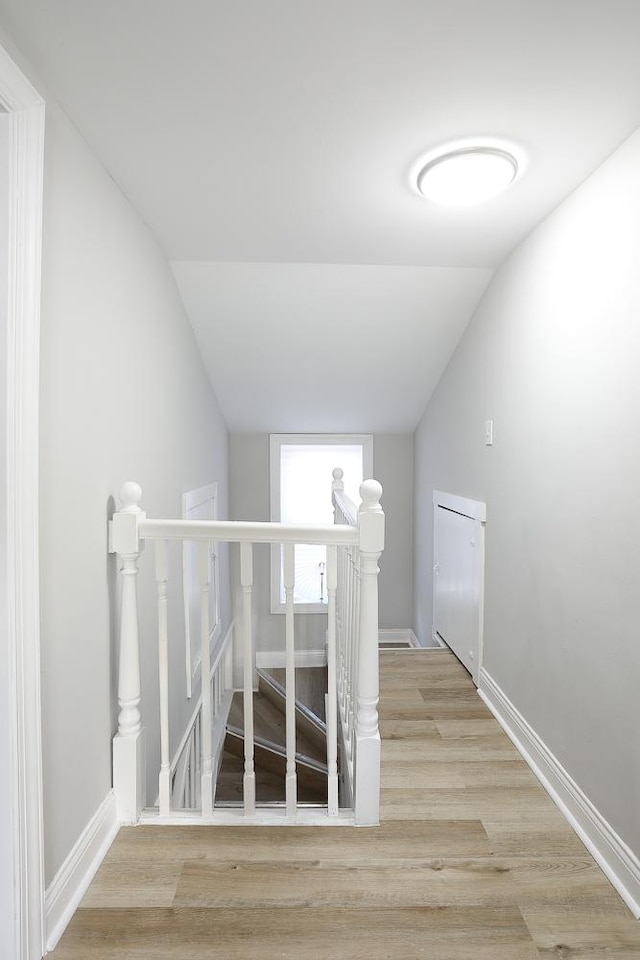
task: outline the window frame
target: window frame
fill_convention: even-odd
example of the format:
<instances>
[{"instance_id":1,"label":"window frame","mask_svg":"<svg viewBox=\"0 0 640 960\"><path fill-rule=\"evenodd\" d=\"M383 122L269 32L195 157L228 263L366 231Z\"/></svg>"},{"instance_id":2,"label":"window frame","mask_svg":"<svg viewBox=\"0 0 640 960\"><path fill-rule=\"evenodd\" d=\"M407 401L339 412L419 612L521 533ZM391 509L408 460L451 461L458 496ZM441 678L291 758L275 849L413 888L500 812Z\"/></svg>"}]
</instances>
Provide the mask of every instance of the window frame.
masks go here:
<instances>
[{"instance_id":1,"label":"window frame","mask_svg":"<svg viewBox=\"0 0 640 960\"><path fill-rule=\"evenodd\" d=\"M283 445L304 445L333 446L342 444L350 446L358 445L362 446L363 464L363 479L370 479L373 475L373 434L289 433L291 434L270 434L270 519L276 522L280 522L280 496L281 492L280 477L281 456L280 450ZM280 600L281 586L281 564L279 544L272 544L270 554L270 609L272 614L285 614L287 605ZM296 614L327 614L327 603L315 603L296 603L294 609ZM331 478L327 477L328 495Z\"/></svg>"}]
</instances>

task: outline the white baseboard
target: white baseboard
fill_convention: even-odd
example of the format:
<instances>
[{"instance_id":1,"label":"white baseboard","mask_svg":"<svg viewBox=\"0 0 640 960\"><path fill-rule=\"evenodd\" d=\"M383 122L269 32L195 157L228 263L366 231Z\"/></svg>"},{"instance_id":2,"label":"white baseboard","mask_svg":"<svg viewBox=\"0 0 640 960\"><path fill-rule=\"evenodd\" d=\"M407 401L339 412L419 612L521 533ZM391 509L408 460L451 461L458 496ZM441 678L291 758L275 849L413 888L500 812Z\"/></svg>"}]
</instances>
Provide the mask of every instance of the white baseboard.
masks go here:
<instances>
[{"instance_id":1,"label":"white baseboard","mask_svg":"<svg viewBox=\"0 0 640 960\"><path fill-rule=\"evenodd\" d=\"M60 938L110 847L119 829L115 795L111 789L81 835L60 869L45 892L45 938L47 951L53 951Z\"/></svg>"},{"instance_id":2,"label":"white baseboard","mask_svg":"<svg viewBox=\"0 0 640 960\"><path fill-rule=\"evenodd\" d=\"M412 647L421 647L413 630L409 628L395 628L393 629L382 629L378 631L379 644L407 643Z\"/></svg>"},{"instance_id":3,"label":"white baseboard","mask_svg":"<svg viewBox=\"0 0 640 960\"><path fill-rule=\"evenodd\" d=\"M286 656L285 651L258 651L256 654L256 667L259 669L278 669L286 667ZM326 650L295 651L295 667L322 667L327 665L327 661Z\"/></svg>"},{"instance_id":4,"label":"white baseboard","mask_svg":"<svg viewBox=\"0 0 640 960\"><path fill-rule=\"evenodd\" d=\"M623 841L565 770L556 758L483 667L480 672L478 689L481 697L503 728L534 773L637 919L640 919L640 860Z\"/></svg>"}]
</instances>

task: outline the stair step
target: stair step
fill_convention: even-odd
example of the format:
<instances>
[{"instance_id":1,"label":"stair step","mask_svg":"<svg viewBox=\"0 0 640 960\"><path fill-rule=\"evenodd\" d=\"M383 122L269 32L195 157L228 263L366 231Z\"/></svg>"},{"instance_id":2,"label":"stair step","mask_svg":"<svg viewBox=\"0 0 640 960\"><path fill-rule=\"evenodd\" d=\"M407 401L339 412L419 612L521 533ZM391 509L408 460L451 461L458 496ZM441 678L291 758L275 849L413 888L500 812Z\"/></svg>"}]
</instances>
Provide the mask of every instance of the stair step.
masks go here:
<instances>
[{"instance_id":1,"label":"stair step","mask_svg":"<svg viewBox=\"0 0 640 960\"><path fill-rule=\"evenodd\" d=\"M243 781L244 761L226 749L223 753L222 764L217 778L215 800L216 804L241 804L243 799ZM263 769L256 769L256 800L262 802L276 801L281 799L283 795L283 784L282 777Z\"/></svg>"},{"instance_id":2,"label":"stair step","mask_svg":"<svg viewBox=\"0 0 640 960\"><path fill-rule=\"evenodd\" d=\"M327 667L297 667L295 671L296 697L300 701L324 723L326 722L325 707L325 697L328 687L328 674ZM286 686L286 670L282 668L270 668L261 672L277 682L283 690Z\"/></svg>"},{"instance_id":3,"label":"stair step","mask_svg":"<svg viewBox=\"0 0 640 960\"><path fill-rule=\"evenodd\" d=\"M259 688L253 695L254 735L254 754L256 778L256 803L282 803L285 798L286 752L286 691L276 678L258 670ZM298 804L327 805L326 724L302 702L296 700L296 763ZM224 805L242 804L244 764L244 701L242 692L235 692L228 719L224 753L216 788L216 803ZM315 677L314 683L319 690L320 680Z\"/></svg>"},{"instance_id":4,"label":"stair step","mask_svg":"<svg viewBox=\"0 0 640 960\"><path fill-rule=\"evenodd\" d=\"M286 772L286 765L287 761L285 748L261 737L255 736L254 741L254 755L256 768L272 772L284 779ZM296 753L296 771L299 784L303 784L326 792L327 766L303 754ZM244 735L242 730L228 726L225 742L225 749L239 758L244 758Z\"/></svg>"},{"instance_id":5,"label":"stair step","mask_svg":"<svg viewBox=\"0 0 640 960\"><path fill-rule=\"evenodd\" d=\"M296 735L300 751L326 763L326 724L304 703L296 698ZM258 692L285 718L286 716L286 690L277 679L263 671L258 670Z\"/></svg>"},{"instance_id":6,"label":"stair step","mask_svg":"<svg viewBox=\"0 0 640 960\"><path fill-rule=\"evenodd\" d=\"M286 756L279 752L277 747L266 742L255 740L256 802L274 802L283 801L285 797L285 788ZM244 753L244 739L241 731L228 731L225 743L225 749L216 787L216 802L242 802L243 793ZM327 794L327 769L301 756L296 758L296 768L298 784L298 803L326 804Z\"/></svg>"},{"instance_id":7,"label":"stair step","mask_svg":"<svg viewBox=\"0 0 640 960\"><path fill-rule=\"evenodd\" d=\"M254 730L255 736L275 744L286 750L286 718L282 710L269 699L260 690L253 695ZM303 755L326 765L326 737L321 739L316 730L310 738L307 734L309 727L302 718L300 711L296 711L296 751ZM236 692L233 696L232 703L228 719L228 725L241 731L244 729L244 701L242 692ZM302 724L305 730L299 729Z\"/></svg>"}]
</instances>

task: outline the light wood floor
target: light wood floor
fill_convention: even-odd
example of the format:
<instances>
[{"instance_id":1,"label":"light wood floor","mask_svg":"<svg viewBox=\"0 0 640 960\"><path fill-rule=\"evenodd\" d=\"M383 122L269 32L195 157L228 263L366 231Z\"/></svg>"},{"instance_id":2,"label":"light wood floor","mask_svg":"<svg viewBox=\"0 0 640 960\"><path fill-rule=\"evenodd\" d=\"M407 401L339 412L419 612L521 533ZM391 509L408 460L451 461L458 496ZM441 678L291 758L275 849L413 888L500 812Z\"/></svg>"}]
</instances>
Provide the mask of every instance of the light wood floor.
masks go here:
<instances>
[{"instance_id":1,"label":"light wood floor","mask_svg":"<svg viewBox=\"0 0 640 960\"><path fill-rule=\"evenodd\" d=\"M59 960L246 960L259 956L271 960L462 960L640 960L640 927L478 698L468 675L448 651L390 651L381 654L382 824L379 828L140 827L123 828L52 958Z\"/></svg>"}]
</instances>

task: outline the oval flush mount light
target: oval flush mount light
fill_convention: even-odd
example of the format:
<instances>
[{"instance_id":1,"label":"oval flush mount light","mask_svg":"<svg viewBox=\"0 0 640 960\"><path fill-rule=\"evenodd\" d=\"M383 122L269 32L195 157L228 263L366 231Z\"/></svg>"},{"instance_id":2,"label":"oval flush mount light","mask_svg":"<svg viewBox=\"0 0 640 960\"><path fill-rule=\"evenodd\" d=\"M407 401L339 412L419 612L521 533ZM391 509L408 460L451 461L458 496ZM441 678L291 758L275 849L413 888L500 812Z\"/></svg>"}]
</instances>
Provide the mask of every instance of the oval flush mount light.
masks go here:
<instances>
[{"instance_id":1,"label":"oval flush mount light","mask_svg":"<svg viewBox=\"0 0 640 960\"><path fill-rule=\"evenodd\" d=\"M422 195L436 204L455 207L472 206L490 199L506 189L517 178L518 164L514 156L505 150L486 146L476 146L457 149L435 157L422 167L417 178L417 187Z\"/></svg>"}]
</instances>

